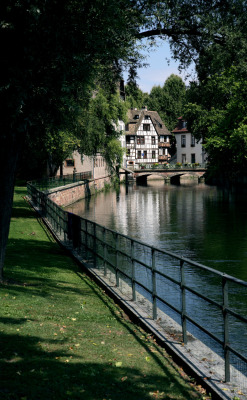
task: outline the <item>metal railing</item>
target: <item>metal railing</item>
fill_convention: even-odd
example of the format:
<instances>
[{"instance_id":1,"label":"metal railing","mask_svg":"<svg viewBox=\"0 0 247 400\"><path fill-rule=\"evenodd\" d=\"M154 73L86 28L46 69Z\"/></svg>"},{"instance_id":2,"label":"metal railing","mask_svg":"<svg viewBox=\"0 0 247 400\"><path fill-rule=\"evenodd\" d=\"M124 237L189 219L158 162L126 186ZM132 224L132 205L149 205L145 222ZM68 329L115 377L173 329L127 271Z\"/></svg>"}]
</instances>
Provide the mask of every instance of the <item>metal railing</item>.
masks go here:
<instances>
[{"instance_id":1,"label":"metal railing","mask_svg":"<svg viewBox=\"0 0 247 400\"><path fill-rule=\"evenodd\" d=\"M60 176L56 176L54 177L41 179L36 181L33 181L30 183L41 191L46 191L50 189L67 185L76 182L88 180L92 179L92 174L91 170L86 172L76 173Z\"/></svg>"},{"instance_id":2,"label":"metal railing","mask_svg":"<svg viewBox=\"0 0 247 400\"><path fill-rule=\"evenodd\" d=\"M206 169L208 164L204 163L197 163L193 164L189 163L184 164L178 163L174 164L170 163L164 164L153 163L146 164L142 162L143 163L131 165L129 165L128 168L134 170L144 169L161 170L189 170L187 171L195 170ZM162 157L164 156L158 156L160 157L158 158Z\"/></svg>"},{"instance_id":3,"label":"metal railing","mask_svg":"<svg viewBox=\"0 0 247 400\"><path fill-rule=\"evenodd\" d=\"M57 233L78 252L91 267L98 269L120 289L122 293L129 296L132 300L140 303L147 302L153 319L156 320L161 310L180 324L182 336L182 341L186 344L191 333L212 346L224 361L224 371L223 375L226 382L231 381L231 370L232 366L243 374L246 383L247 367L247 354L246 350L247 328L247 282L240 280L168 251L162 250L130 237L119 233L86 219L65 211L49 199L47 195L41 191L32 183L28 183L27 187L29 197Z\"/></svg>"}]
</instances>

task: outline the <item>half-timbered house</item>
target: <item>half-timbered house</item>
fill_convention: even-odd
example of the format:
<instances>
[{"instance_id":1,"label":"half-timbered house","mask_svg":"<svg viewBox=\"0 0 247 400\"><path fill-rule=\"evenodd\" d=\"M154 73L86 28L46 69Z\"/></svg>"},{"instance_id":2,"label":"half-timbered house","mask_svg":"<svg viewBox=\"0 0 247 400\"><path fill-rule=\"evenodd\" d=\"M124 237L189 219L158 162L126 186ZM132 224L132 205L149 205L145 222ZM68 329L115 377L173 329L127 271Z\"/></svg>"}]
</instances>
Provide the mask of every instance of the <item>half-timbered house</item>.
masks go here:
<instances>
[{"instance_id":1,"label":"half-timbered house","mask_svg":"<svg viewBox=\"0 0 247 400\"><path fill-rule=\"evenodd\" d=\"M146 107L140 110L136 109L132 109L128 111L128 122L125 129L126 147L126 162L128 167L135 164L139 165L144 164L166 163L170 158L169 150L171 134L166 127L156 111L148 111Z\"/></svg>"}]
</instances>

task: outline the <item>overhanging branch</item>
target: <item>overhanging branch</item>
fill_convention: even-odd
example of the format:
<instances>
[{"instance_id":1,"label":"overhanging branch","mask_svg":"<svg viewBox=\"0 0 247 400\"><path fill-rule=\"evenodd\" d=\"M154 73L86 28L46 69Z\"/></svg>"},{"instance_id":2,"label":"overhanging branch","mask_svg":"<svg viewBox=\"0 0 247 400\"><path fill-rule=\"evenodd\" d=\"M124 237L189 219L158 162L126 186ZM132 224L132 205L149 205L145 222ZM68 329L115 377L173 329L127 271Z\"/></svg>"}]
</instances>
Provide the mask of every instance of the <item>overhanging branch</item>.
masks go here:
<instances>
[{"instance_id":1,"label":"overhanging branch","mask_svg":"<svg viewBox=\"0 0 247 400\"><path fill-rule=\"evenodd\" d=\"M139 38L145 38L154 36L165 35L170 37L180 35L199 36L198 37L202 36L202 32L199 31L198 28L185 29L167 28L156 28L154 29L141 32L136 36Z\"/></svg>"}]
</instances>

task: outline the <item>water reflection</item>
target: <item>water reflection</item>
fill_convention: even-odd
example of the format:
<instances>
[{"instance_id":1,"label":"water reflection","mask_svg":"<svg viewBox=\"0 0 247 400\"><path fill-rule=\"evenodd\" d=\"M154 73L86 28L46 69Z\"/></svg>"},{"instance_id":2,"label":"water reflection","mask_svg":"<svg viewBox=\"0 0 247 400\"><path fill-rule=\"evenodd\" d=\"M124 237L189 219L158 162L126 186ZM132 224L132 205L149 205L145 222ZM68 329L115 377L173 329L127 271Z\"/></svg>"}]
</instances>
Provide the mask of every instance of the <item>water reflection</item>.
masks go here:
<instances>
[{"instance_id":1,"label":"water reflection","mask_svg":"<svg viewBox=\"0 0 247 400\"><path fill-rule=\"evenodd\" d=\"M174 252L247 281L247 221L246 196L233 194L205 184L187 184L178 186L170 185L165 185L163 181L151 181L145 186L131 185L127 186L121 185L118 191L111 190L99 193L95 196L76 203L67 209L83 217L93 220L100 224L122 233L144 241L159 248Z\"/></svg>"}]
</instances>

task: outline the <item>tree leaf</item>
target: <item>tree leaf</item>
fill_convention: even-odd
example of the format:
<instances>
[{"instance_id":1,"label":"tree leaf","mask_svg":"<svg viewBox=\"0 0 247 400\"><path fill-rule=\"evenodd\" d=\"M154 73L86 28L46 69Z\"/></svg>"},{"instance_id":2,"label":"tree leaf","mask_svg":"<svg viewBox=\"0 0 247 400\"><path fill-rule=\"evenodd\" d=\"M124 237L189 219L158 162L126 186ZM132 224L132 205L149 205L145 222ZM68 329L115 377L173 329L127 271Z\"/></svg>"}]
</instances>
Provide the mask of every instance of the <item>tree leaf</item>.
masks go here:
<instances>
[{"instance_id":1,"label":"tree leaf","mask_svg":"<svg viewBox=\"0 0 247 400\"><path fill-rule=\"evenodd\" d=\"M116 362L115 365L117 367L121 367L122 366L122 362L120 361L118 362Z\"/></svg>"}]
</instances>

